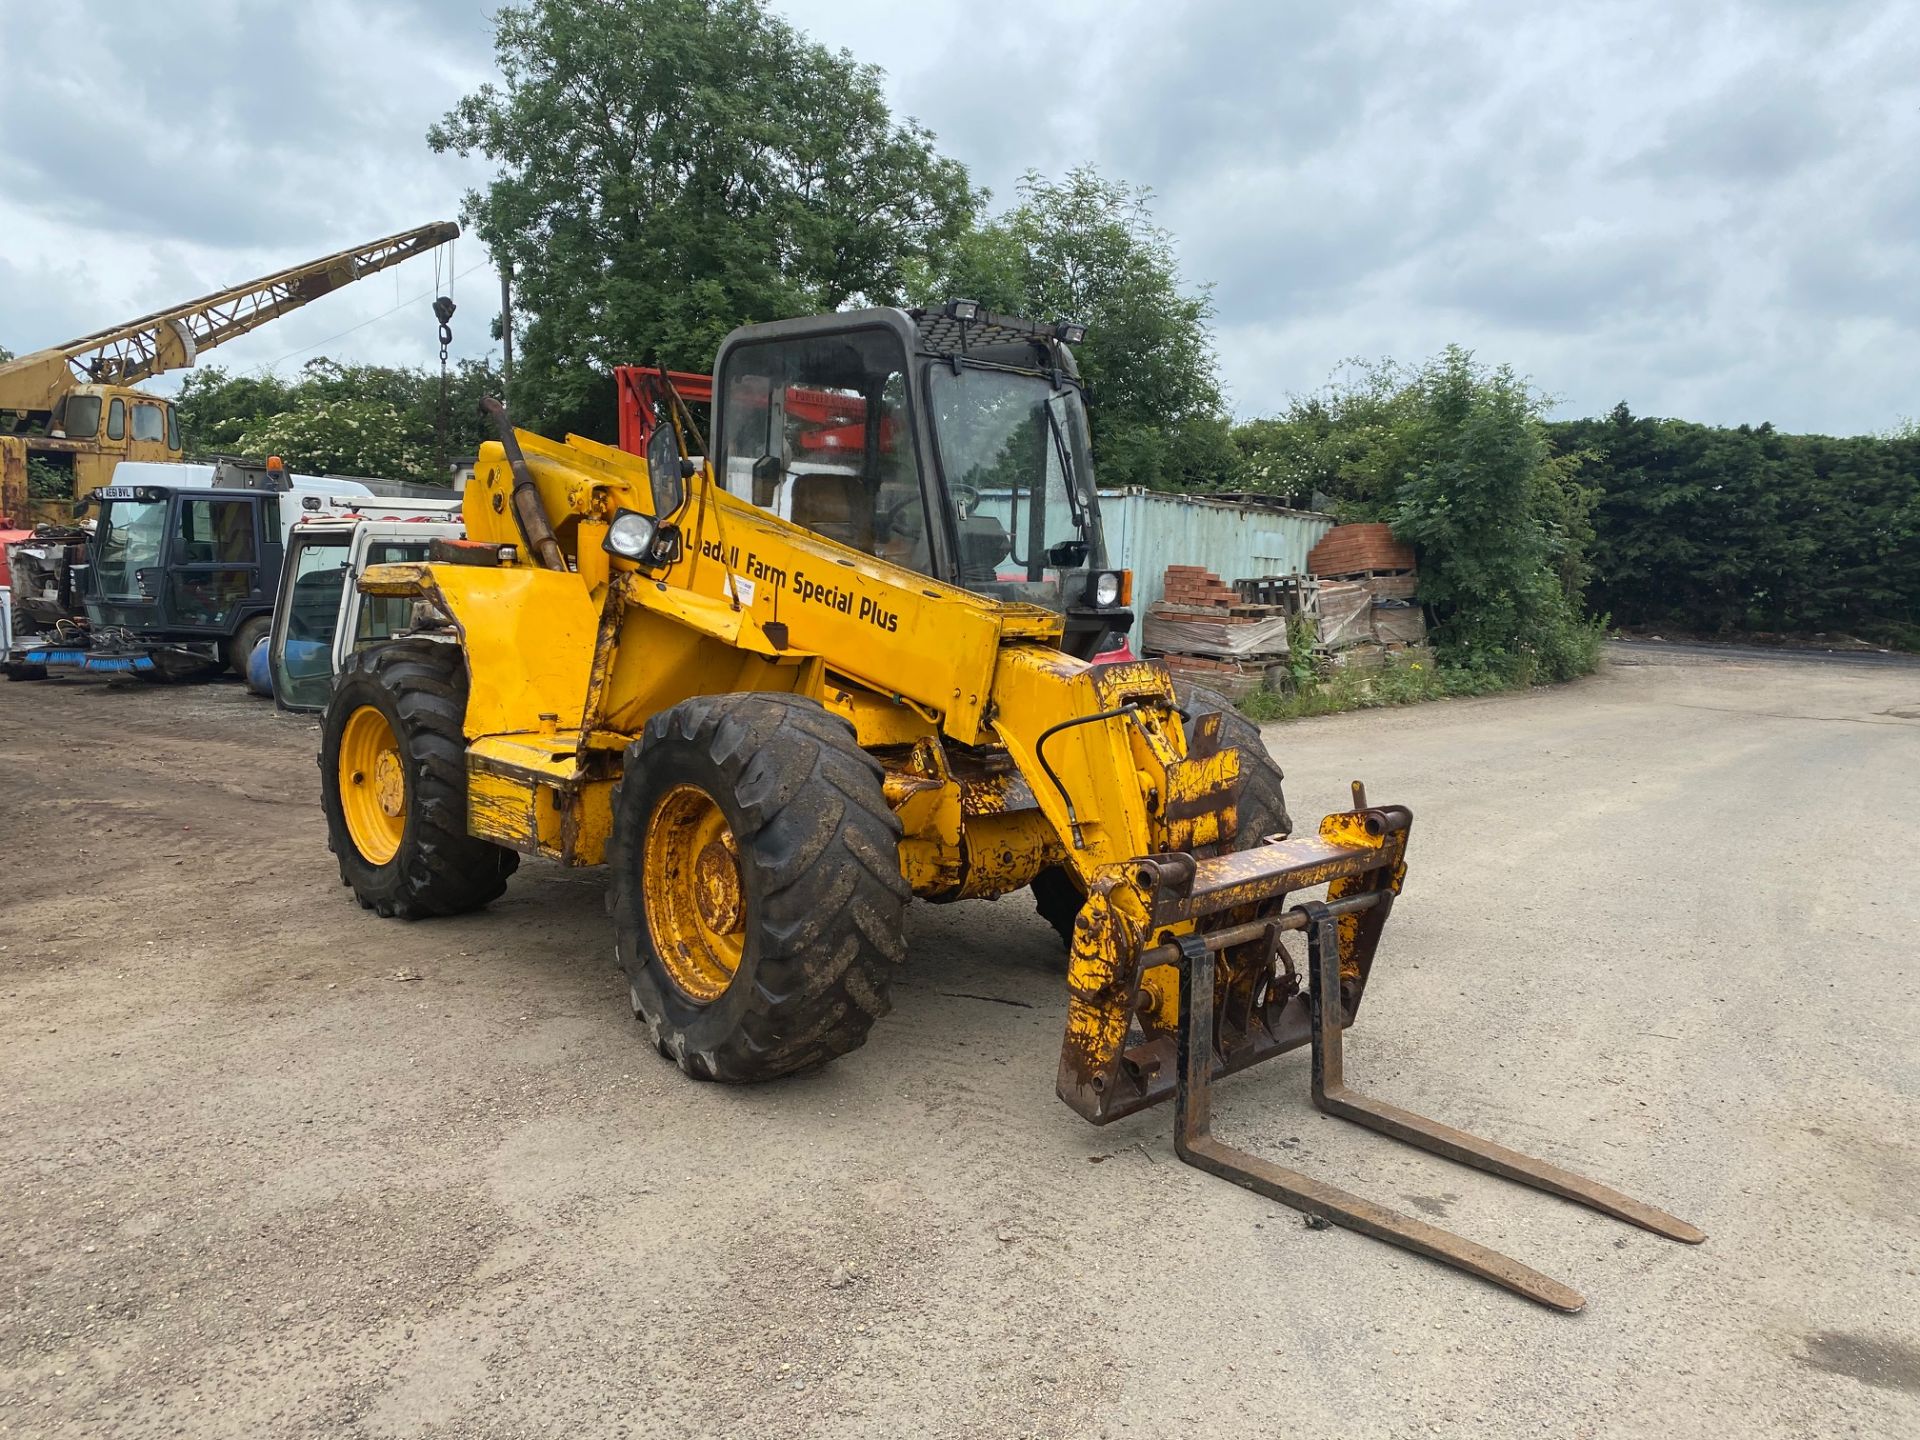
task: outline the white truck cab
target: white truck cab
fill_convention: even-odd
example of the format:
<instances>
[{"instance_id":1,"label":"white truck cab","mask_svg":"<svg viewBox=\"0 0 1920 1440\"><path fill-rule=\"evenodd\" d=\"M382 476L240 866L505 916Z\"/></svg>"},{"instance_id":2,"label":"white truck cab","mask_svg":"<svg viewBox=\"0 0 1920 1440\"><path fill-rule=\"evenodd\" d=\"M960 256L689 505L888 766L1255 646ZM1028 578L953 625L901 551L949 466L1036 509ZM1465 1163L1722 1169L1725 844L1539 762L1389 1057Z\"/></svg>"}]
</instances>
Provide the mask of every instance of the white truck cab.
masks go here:
<instances>
[{"instance_id":1,"label":"white truck cab","mask_svg":"<svg viewBox=\"0 0 1920 1440\"><path fill-rule=\"evenodd\" d=\"M465 534L457 508L443 504L410 518L366 517L328 505L305 513L290 529L268 646L268 674L277 707L294 712L319 711L327 704L334 675L353 650L384 640L410 625L413 601L361 595L356 581L369 565L426 559L433 539L461 539Z\"/></svg>"}]
</instances>

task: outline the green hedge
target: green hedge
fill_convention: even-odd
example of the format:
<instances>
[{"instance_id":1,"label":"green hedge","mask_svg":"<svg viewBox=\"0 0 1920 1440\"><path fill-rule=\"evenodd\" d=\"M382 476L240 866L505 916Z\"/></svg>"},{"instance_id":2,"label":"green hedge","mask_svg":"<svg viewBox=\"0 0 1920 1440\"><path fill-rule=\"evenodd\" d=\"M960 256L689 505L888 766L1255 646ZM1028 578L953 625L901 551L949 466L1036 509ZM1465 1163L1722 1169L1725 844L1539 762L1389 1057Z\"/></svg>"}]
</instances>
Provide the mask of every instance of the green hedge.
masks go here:
<instances>
[{"instance_id":1,"label":"green hedge","mask_svg":"<svg viewBox=\"0 0 1920 1440\"><path fill-rule=\"evenodd\" d=\"M1558 455L1578 465L1580 483L1597 492L1588 592L1591 607L1623 625L1702 633L1841 631L1884 643L1920 643L1920 435L1837 437L1783 434L1770 426L1728 428L1633 416L1623 404L1605 418L1557 423L1547 427Z\"/></svg>"}]
</instances>

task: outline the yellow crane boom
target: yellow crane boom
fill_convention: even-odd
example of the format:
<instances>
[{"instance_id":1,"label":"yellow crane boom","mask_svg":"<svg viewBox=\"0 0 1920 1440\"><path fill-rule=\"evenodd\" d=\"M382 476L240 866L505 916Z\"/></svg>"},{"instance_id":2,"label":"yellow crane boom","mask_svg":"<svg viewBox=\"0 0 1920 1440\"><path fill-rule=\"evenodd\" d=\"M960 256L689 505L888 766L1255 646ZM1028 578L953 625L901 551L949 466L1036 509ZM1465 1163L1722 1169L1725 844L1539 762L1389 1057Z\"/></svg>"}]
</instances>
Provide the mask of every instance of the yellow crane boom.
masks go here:
<instances>
[{"instance_id":1,"label":"yellow crane boom","mask_svg":"<svg viewBox=\"0 0 1920 1440\"><path fill-rule=\"evenodd\" d=\"M179 459L180 441L170 401L129 387L164 371L192 366L202 353L349 284L456 239L459 225L443 220L337 252L0 364L0 515L21 519L40 507L28 502L27 464L30 457L71 473L73 500L108 482L118 461Z\"/></svg>"},{"instance_id":2,"label":"yellow crane boom","mask_svg":"<svg viewBox=\"0 0 1920 1440\"><path fill-rule=\"evenodd\" d=\"M341 251L0 364L0 409L49 410L53 399L76 383L132 385L164 371L193 365L199 354L355 281L430 250L459 236L458 224L445 220Z\"/></svg>"}]
</instances>

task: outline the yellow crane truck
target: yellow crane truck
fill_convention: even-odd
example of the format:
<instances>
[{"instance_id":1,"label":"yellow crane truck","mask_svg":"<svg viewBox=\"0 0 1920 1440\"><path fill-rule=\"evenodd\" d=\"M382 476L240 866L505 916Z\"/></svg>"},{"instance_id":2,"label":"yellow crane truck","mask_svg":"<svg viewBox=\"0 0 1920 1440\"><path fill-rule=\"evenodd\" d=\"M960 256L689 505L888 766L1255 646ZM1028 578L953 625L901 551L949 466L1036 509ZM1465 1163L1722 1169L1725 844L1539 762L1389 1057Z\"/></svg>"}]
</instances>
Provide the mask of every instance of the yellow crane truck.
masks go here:
<instances>
[{"instance_id":1,"label":"yellow crane truck","mask_svg":"<svg viewBox=\"0 0 1920 1440\"><path fill-rule=\"evenodd\" d=\"M459 226L444 220L335 253L45 349L0 362L0 514L21 525L65 519L72 503L109 484L119 461L180 461L183 447L172 401L134 387L164 372L194 366L199 355L348 284L455 240ZM35 461L68 477L59 497L30 498L28 461Z\"/></svg>"},{"instance_id":2,"label":"yellow crane truck","mask_svg":"<svg viewBox=\"0 0 1920 1440\"><path fill-rule=\"evenodd\" d=\"M434 626L349 656L324 716L320 762L331 849L362 906L408 920L471 911L500 895L523 855L608 868L613 940L636 1015L661 1053L697 1079L751 1083L818 1066L863 1044L903 960L906 904L1032 892L1069 947L1058 1096L1096 1125L1171 1098L1180 1157L1295 1208L1451 1263L1549 1306L1579 1309L1579 1293L1492 1250L1224 1145L1209 1134L1212 1081L1297 1047L1309 1048L1314 1099L1325 1111L1690 1242L1696 1228L1579 1176L1346 1089L1340 1055L1404 874L1410 812L1365 798L1293 836L1278 771L1251 725L1205 693L1180 693L1156 662L1091 663L1105 636L1129 626L1129 575L1107 563L1071 325L1030 323L957 300L938 310L879 309L745 327L724 341L715 364L710 443L672 390L642 458L575 436L557 444L500 424L465 492L465 542L437 542L432 561L368 568L363 592L415 601Z\"/></svg>"}]
</instances>

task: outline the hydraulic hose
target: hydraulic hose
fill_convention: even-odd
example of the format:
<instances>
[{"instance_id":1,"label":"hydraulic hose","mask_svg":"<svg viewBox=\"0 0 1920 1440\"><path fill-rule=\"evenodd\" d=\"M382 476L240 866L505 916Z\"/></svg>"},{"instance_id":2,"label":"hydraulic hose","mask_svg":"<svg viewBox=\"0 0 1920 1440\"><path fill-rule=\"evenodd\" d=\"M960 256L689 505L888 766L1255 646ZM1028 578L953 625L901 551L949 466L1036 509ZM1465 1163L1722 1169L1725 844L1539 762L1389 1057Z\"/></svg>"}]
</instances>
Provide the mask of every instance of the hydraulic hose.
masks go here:
<instances>
[{"instance_id":1,"label":"hydraulic hose","mask_svg":"<svg viewBox=\"0 0 1920 1440\"><path fill-rule=\"evenodd\" d=\"M1061 797L1068 817L1071 836L1075 849L1085 849L1083 832L1071 795L1047 758L1045 753L1047 742L1062 731L1079 726L1120 717L1138 709L1147 702L1139 698L1130 698L1115 708L1092 714L1075 717L1051 726L1042 732L1035 742L1035 755L1044 773Z\"/></svg>"},{"instance_id":2,"label":"hydraulic hose","mask_svg":"<svg viewBox=\"0 0 1920 1440\"><path fill-rule=\"evenodd\" d=\"M516 435L503 403L492 396L483 396L479 403L481 412L494 420L514 480L510 502L518 527L537 562L545 568L564 572L568 567L546 513L537 487L518 444Z\"/></svg>"}]
</instances>

